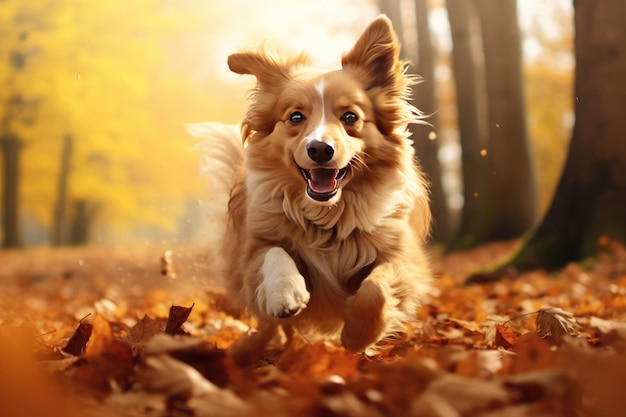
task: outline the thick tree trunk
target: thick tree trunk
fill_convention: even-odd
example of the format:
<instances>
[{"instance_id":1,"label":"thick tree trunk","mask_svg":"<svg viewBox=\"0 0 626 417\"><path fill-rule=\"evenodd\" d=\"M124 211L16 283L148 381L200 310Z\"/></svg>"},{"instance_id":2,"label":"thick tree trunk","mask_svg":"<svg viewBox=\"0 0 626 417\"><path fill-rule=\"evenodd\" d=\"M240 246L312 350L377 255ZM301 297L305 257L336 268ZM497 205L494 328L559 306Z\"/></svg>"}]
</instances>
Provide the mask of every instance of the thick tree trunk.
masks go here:
<instances>
[{"instance_id":1,"label":"thick tree trunk","mask_svg":"<svg viewBox=\"0 0 626 417\"><path fill-rule=\"evenodd\" d=\"M433 127L425 125L412 125L411 129L418 160L429 181L431 194L430 199L430 205L433 217L431 240L438 242L446 242L449 237L450 229L449 214L442 182L441 168L438 157L439 143L436 136L432 137ZM427 0L415 0L415 9L418 41L417 50L417 73L425 80L415 89L413 104L419 109L427 114L433 114L427 121L437 128L436 112L437 107L434 68L434 54L429 25L429 13Z\"/></svg>"},{"instance_id":2,"label":"thick tree trunk","mask_svg":"<svg viewBox=\"0 0 626 417\"><path fill-rule=\"evenodd\" d=\"M381 13L385 14L391 21L394 27L395 32L401 42L404 38L404 29L402 23L403 21L401 13L401 0L379 0L378 5ZM404 54L404 45L401 45L402 49L400 54Z\"/></svg>"},{"instance_id":3,"label":"thick tree trunk","mask_svg":"<svg viewBox=\"0 0 626 417\"><path fill-rule=\"evenodd\" d=\"M480 227L480 242L516 238L526 232L534 225L536 213L535 179L531 161L525 116L520 38L515 0L498 0L497 5L491 0L477 0L481 23L485 61L485 71L488 101L487 105L489 126L489 143L487 150L488 165L483 216Z\"/></svg>"},{"instance_id":4,"label":"thick tree trunk","mask_svg":"<svg viewBox=\"0 0 626 417\"><path fill-rule=\"evenodd\" d=\"M3 224L4 236L2 246L5 248L18 248L21 244L21 239L19 227L19 198L20 160L22 144L18 138L10 134L0 138L0 142L3 158L4 156L3 165Z\"/></svg>"},{"instance_id":5,"label":"thick tree trunk","mask_svg":"<svg viewBox=\"0 0 626 417\"><path fill-rule=\"evenodd\" d=\"M433 216L432 236L433 241L445 241L449 234L449 218L446 200L441 180L441 170L438 158L438 141L430 139L432 130L432 126L422 125L412 125L411 129L416 151L416 156L430 183L430 205ZM428 23L428 9L426 0L415 0L415 5L418 43L417 53L412 53L403 47L401 53L403 58L408 58L417 62L416 71L425 81L413 90L414 99L412 104L427 114L433 113L436 109L433 51ZM406 38L401 11L401 0L379 0L379 7L381 12L386 14L390 19L402 44ZM436 121L432 117L427 120L432 124L436 126Z\"/></svg>"},{"instance_id":6,"label":"thick tree trunk","mask_svg":"<svg viewBox=\"0 0 626 417\"><path fill-rule=\"evenodd\" d=\"M575 0L575 110L576 120L565 167L552 203L541 225L511 263L515 268L526 269L540 267L552 270L596 254L601 242L606 241L605 237L626 244L626 118L623 113L626 108L626 9L622 0Z\"/></svg>"},{"instance_id":7,"label":"thick tree trunk","mask_svg":"<svg viewBox=\"0 0 626 417\"><path fill-rule=\"evenodd\" d=\"M90 239L90 234L94 219L98 211L98 205L90 201L81 199L73 202L72 207L72 216L70 226L68 243L71 245L84 245L88 243Z\"/></svg>"},{"instance_id":8,"label":"thick tree trunk","mask_svg":"<svg viewBox=\"0 0 626 417\"><path fill-rule=\"evenodd\" d=\"M70 169L70 164L72 152L72 138L70 135L66 135L63 140L60 163L60 167L59 180L57 192L57 203L54 210L53 222L52 245L59 246L66 243L66 222L67 192Z\"/></svg>"},{"instance_id":9,"label":"thick tree trunk","mask_svg":"<svg viewBox=\"0 0 626 417\"><path fill-rule=\"evenodd\" d=\"M463 206L461 213L459 228L455 238L449 245L450 249L462 249L476 245L476 231L482 212L487 158L480 153L487 145L487 128L486 97L483 62L476 50L476 40L480 38L480 28L473 1L463 0L446 0L447 9L453 45L452 56L452 66L455 79L459 137L462 150Z\"/></svg>"}]
</instances>

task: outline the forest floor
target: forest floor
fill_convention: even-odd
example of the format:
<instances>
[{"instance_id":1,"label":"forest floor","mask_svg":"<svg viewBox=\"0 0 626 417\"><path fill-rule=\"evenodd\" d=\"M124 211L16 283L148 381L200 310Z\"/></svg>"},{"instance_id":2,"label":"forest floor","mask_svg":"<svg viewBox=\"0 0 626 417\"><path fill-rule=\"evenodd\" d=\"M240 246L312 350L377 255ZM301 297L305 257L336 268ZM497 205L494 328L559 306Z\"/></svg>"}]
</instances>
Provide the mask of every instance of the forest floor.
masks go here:
<instances>
[{"instance_id":1,"label":"forest floor","mask_svg":"<svg viewBox=\"0 0 626 417\"><path fill-rule=\"evenodd\" d=\"M231 353L236 349L254 349L256 341L248 323L234 317L222 292L213 280L212 260L199 248L177 247L42 249L0 252L0 415L4 417L33 416L280 416L418 416L422 417L625 416L624 382L626 378L626 249L608 240L599 256L550 274L540 270L485 284L463 285L469 274L506 258L518 244L499 243L445 256L433 254L437 283L405 336L386 342L376 356L353 355L332 342L275 338L252 367L237 366Z\"/></svg>"}]
</instances>

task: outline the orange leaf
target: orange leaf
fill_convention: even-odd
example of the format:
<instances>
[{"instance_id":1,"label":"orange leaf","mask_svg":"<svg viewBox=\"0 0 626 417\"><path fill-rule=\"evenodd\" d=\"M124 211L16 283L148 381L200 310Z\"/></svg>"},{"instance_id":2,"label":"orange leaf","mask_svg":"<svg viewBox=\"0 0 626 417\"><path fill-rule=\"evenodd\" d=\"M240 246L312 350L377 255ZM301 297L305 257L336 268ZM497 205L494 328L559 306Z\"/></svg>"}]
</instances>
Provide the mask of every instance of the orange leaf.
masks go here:
<instances>
[{"instance_id":1,"label":"orange leaf","mask_svg":"<svg viewBox=\"0 0 626 417\"><path fill-rule=\"evenodd\" d=\"M127 344L116 339L109 323L100 315L96 315L93 325L92 333L85 351L85 360L76 363L77 368L76 377L80 382L102 390L110 390L112 382L124 389L128 384L133 371L133 360L131 347Z\"/></svg>"},{"instance_id":2,"label":"orange leaf","mask_svg":"<svg viewBox=\"0 0 626 417\"><path fill-rule=\"evenodd\" d=\"M502 347L506 349L510 349L514 348L517 344L520 336L520 333L513 329L504 325L500 324L496 324L495 345L498 347Z\"/></svg>"}]
</instances>

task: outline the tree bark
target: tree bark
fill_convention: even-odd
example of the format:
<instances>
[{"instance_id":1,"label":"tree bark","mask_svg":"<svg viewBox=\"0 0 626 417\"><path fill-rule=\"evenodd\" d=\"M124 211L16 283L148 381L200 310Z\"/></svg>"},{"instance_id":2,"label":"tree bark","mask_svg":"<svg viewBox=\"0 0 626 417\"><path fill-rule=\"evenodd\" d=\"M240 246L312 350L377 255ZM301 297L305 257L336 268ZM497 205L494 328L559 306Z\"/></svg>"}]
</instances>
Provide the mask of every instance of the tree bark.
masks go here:
<instances>
[{"instance_id":1,"label":"tree bark","mask_svg":"<svg viewBox=\"0 0 626 417\"><path fill-rule=\"evenodd\" d=\"M441 170L438 158L438 141L429 139L433 127L425 125L410 125L417 159L430 184L430 206L433 216L431 239L440 242L447 240L449 233L449 216L441 179ZM417 60L416 73L425 80L418 87L414 88L412 104L425 113L430 114L434 112L436 107L433 51L428 23L428 9L426 0L415 0L418 46L415 54L403 47L400 54L404 59ZM391 20L399 40L403 43L406 39L406 35L401 14L401 4L399 0L379 0L379 7ZM428 122L435 125L434 117L429 117Z\"/></svg>"},{"instance_id":2,"label":"tree bark","mask_svg":"<svg viewBox=\"0 0 626 417\"><path fill-rule=\"evenodd\" d=\"M536 202L535 179L531 161L527 132L523 85L521 47L515 0L499 0L495 8L493 0L477 0L481 23L486 75L489 144L487 148L487 174L484 207L479 234L479 242L516 238L526 232L534 225L536 214Z\"/></svg>"},{"instance_id":3,"label":"tree bark","mask_svg":"<svg viewBox=\"0 0 626 417\"><path fill-rule=\"evenodd\" d=\"M59 246L66 243L66 213L68 193L67 192L73 141L71 135L66 135L63 140L60 162L60 167L59 180L57 192L57 203L54 210L53 223L52 245Z\"/></svg>"},{"instance_id":4,"label":"tree bark","mask_svg":"<svg viewBox=\"0 0 626 417\"><path fill-rule=\"evenodd\" d=\"M391 21L394 27L394 30L398 38L402 42L404 38L404 28L402 24L403 21L401 13L401 5L400 0L379 0L378 5L381 13L385 14ZM405 52L403 44L401 47L401 53L403 56Z\"/></svg>"},{"instance_id":5,"label":"tree bark","mask_svg":"<svg viewBox=\"0 0 626 417\"><path fill-rule=\"evenodd\" d=\"M4 231L4 238L2 243L2 247L7 248L17 248L21 246L21 241L19 223L19 193L20 171L20 156L22 148L22 144L18 138L9 134L0 139L0 144L2 147L2 154L4 157L3 173L4 179L3 183L4 191L2 198L2 224Z\"/></svg>"},{"instance_id":6,"label":"tree bark","mask_svg":"<svg viewBox=\"0 0 626 417\"><path fill-rule=\"evenodd\" d=\"M540 267L550 270L558 269L570 262L596 255L603 243L610 239L626 244L626 118L624 114L626 102L626 10L622 0L575 0L575 111L576 119L565 167L551 205L542 223L509 265L523 270Z\"/></svg>"},{"instance_id":7,"label":"tree bark","mask_svg":"<svg viewBox=\"0 0 626 417\"><path fill-rule=\"evenodd\" d=\"M411 126L412 135L418 160L430 183L430 205L433 218L431 237L434 242L446 242L450 234L450 224L445 192L443 190L441 166L438 158L439 144L436 136L430 136L434 133L432 126L415 124ZM423 82L416 89L413 99L413 105L427 114L433 114L428 119L429 123L436 127L437 123L435 111L437 107L436 100L435 71L434 54L429 25L429 13L427 0L415 0L415 10L418 42L417 49L417 73L423 78Z\"/></svg>"},{"instance_id":8,"label":"tree bark","mask_svg":"<svg viewBox=\"0 0 626 417\"><path fill-rule=\"evenodd\" d=\"M72 202L72 213L73 213L70 224L69 236L68 243L71 245L84 245L88 243L90 239L90 234L94 219L98 211L99 206L96 204L87 200L79 199Z\"/></svg>"},{"instance_id":9,"label":"tree bark","mask_svg":"<svg viewBox=\"0 0 626 417\"><path fill-rule=\"evenodd\" d=\"M21 246L21 240L19 224L19 200L20 160L22 145L21 141L13 135L5 133L4 137L0 138L0 142L3 158L4 156L3 165L3 226L4 234L2 246L5 248L16 248Z\"/></svg>"},{"instance_id":10,"label":"tree bark","mask_svg":"<svg viewBox=\"0 0 626 417\"><path fill-rule=\"evenodd\" d=\"M455 80L459 138L462 151L463 205L460 217L460 224L455 237L448 247L452 250L463 249L475 246L477 237L476 232L483 208L486 168L486 157L480 153L487 146L487 122L485 81L482 56L477 53L476 40L480 39L480 28L474 2L466 0L447 0L446 4L451 31L453 47L451 56L453 72Z\"/></svg>"}]
</instances>

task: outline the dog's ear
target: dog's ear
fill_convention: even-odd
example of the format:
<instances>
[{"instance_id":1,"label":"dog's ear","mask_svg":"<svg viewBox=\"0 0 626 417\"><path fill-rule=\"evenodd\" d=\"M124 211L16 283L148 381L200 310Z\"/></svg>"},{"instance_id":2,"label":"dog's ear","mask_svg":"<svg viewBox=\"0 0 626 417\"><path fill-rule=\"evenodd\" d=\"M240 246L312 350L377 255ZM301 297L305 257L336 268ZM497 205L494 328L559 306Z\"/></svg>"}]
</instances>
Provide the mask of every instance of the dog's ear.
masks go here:
<instances>
[{"instance_id":1,"label":"dog's ear","mask_svg":"<svg viewBox=\"0 0 626 417\"><path fill-rule=\"evenodd\" d=\"M382 15L371 22L362 34L352 49L342 57L342 65L344 68L351 67L355 67L365 72L369 83L368 87L379 86L385 87L394 82L396 76L404 71L404 65L400 60L399 56L400 52L400 45L394 31L390 20L386 16Z\"/></svg>"},{"instance_id":2,"label":"dog's ear","mask_svg":"<svg viewBox=\"0 0 626 417\"><path fill-rule=\"evenodd\" d=\"M301 54L295 57L290 58L266 51L259 52L245 52L233 54L228 57L228 65L231 71L240 74L247 74L254 75L262 86L271 86L278 85L291 78L291 71L296 67L306 65L310 63L309 57L305 54Z\"/></svg>"}]
</instances>

